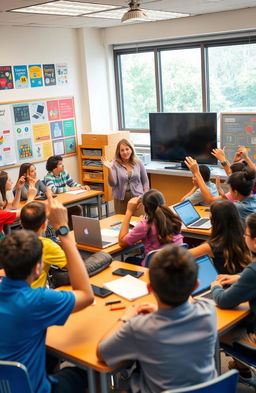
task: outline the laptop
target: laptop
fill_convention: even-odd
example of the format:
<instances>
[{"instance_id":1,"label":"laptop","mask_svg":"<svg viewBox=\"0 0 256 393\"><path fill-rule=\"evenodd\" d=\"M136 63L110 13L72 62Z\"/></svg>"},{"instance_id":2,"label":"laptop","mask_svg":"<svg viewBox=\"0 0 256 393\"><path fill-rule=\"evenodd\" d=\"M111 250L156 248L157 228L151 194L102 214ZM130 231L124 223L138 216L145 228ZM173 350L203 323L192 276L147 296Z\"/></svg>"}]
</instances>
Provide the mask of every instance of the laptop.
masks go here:
<instances>
[{"instance_id":1,"label":"laptop","mask_svg":"<svg viewBox=\"0 0 256 393\"><path fill-rule=\"evenodd\" d=\"M180 218L186 227L192 229L210 229L211 227L211 222L209 218L202 218L196 210L190 201L186 201L182 202L172 206L172 207L176 213Z\"/></svg>"},{"instance_id":2,"label":"laptop","mask_svg":"<svg viewBox=\"0 0 256 393\"><path fill-rule=\"evenodd\" d=\"M198 274L199 286L192 294L193 297L201 297L212 298L211 295L210 287L212 282L216 280L216 275L217 277L218 273L213 264L209 256L205 255L196 259L196 263L198 264L198 269L199 267Z\"/></svg>"},{"instance_id":3,"label":"laptop","mask_svg":"<svg viewBox=\"0 0 256 393\"><path fill-rule=\"evenodd\" d=\"M99 248L105 248L118 243L118 232L116 237L107 236L102 234L102 231L100 227L100 223L98 219L94 218L79 216L72 215L72 219L74 234L76 242L82 244Z\"/></svg>"},{"instance_id":4,"label":"laptop","mask_svg":"<svg viewBox=\"0 0 256 393\"><path fill-rule=\"evenodd\" d=\"M37 119L43 115L44 110L44 106L42 105L38 105L37 108L36 113L31 117L35 117L33 118Z\"/></svg>"}]
</instances>

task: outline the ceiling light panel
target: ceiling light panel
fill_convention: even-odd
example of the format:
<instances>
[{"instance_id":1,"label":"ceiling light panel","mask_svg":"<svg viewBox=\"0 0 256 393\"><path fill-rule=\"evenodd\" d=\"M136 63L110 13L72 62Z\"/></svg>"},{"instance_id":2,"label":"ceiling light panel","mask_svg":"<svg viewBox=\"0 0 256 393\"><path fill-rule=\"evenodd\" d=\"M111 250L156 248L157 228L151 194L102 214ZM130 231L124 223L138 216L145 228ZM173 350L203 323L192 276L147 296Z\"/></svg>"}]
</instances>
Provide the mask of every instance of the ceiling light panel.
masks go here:
<instances>
[{"instance_id":1,"label":"ceiling light panel","mask_svg":"<svg viewBox=\"0 0 256 393\"><path fill-rule=\"evenodd\" d=\"M40 14L55 15L78 16L89 13L110 10L117 7L109 5L102 4L88 3L74 2L62 0L59 1L51 2L43 4L21 8L10 10L12 12L33 13Z\"/></svg>"}]
</instances>

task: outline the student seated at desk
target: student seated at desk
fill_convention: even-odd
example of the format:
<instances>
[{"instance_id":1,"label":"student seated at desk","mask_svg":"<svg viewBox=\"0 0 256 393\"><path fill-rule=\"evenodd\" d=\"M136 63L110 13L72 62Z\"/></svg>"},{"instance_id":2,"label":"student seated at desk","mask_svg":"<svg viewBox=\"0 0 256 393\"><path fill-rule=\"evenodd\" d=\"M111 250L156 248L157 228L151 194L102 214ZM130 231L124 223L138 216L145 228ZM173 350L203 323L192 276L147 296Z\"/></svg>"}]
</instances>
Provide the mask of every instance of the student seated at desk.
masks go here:
<instances>
[{"instance_id":1,"label":"student seated at desk","mask_svg":"<svg viewBox=\"0 0 256 393\"><path fill-rule=\"evenodd\" d=\"M212 292L213 298L218 306L224 309L228 309L238 306L240 303L248 301L253 315L253 319L247 325L242 328L238 329L223 337L222 341L232 345L232 341L240 341L254 348L255 350L256 342L256 263L255 259L256 247L256 214L254 213L247 217L246 222L245 234L244 234L246 243L248 247L254 255L254 260L245 268L241 274L231 275L222 275L218 276L216 281L212 283ZM251 372L238 362L232 361L229 365L230 368L237 368L240 372L241 376L245 378L251 378ZM224 290L223 285L231 285L229 289Z\"/></svg>"},{"instance_id":2,"label":"student seated at desk","mask_svg":"<svg viewBox=\"0 0 256 393\"><path fill-rule=\"evenodd\" d=\"M151 189L145 193L142 197L134 197L129 201L124 219L119 234L119 243L121 247L125 247L133 245L140 241L143 242L145 249L145 255L154 250L164 247L166 244L171 243L179 244L183 243L183 237L180 232L181 228L181 219L171 211L169 207L165 206L165 202L163 194L157 190ZM146 215L147 216L138 222L131 232L129 232L129 226L131 218L141 202L144 207ZM134 256L126 259L127 262L139 265L144 263L144 257Z\"/></svg>"},{"instance_id":3,"label":"student seated at desk","mask_svg":"<svg viewBox=\"0 0 256 393\"><path fill-rule=\"evenodd\" d=\"M33 393L59 393L65 391L72 393L84 393L86 385L86 373L82 370L75 367L63 368L53 375L54 379L46 373L45 348L45 340L48 327L54 325L63 325L71 313L79 311L93 303L93 295L86 270L75 243L69 233L67 226L67 215L66 210L57 200L50 200L49 217L55 229L67 228L66 234L59 236L66 256L72 291L56 291L43 288L32 289L30 285L39 277L41 272L42 242L34 232L25 230L15 231L2 240L0 250L0 259L3 265L6 275L0 283L0 360L20 362L27 367Z\"/></svg>"},{"instance_id":4,"label":"student seated at desk","mask_svg":"<svg viewBox=\"0 0 256 393\"><path fill-rule=\"evenodd\" d=\"M244 235L244 231L239 214L234 204L227 200L213 202L210 208L211 223L212 225L211 233L208 241L203 243L196 247L189 249L189 250L193 256L198 257L206 254L210 256L213 260L215 267L219 274L236 274L241 272L251 261L251 254L245 242Z\"/></svg>"},{"instance_id":5,"label":"student seated at desk","mask_svg":"<svg viewBox=\"0 0 256 393\"><path fill-rule=\"evenodd\" d=\"M20 218L22 227L27 230L31 230L36 233L38 237L41 241L43 246L42 253L42 268L40 276L31 284L31 288L45 287L47 280L48 272L52 264L53 265L62 268L66 266L67 262L65 254L63 250L56 242L49 238L43 237L47 227L47 222L45 205L37 201L32 201L24 206L21 211Z\"/></svg>"},{"instance_id":6,"label":"student seated at desk","mask_svg":"<svg viewBox=\"0 0 256 393\"><path fill-rule=\"evenodd\" d=\"M121 317L116 322L112 329L99 341L97 354L100 360L104 360L109 367L114 367L120 362L126 360L137 360L140 366L139 370L132 375L130 385L132 392L151 393L159 393L165 390L179 388L209 381L216 376L214 357L216 337L216 312L215 307L209 300L201 299L190 302L189 297L198 284L197 277L198 268L191 254L183 248L171 245L162 249L152 257L149 270L149 289L154 295L157 305L149 303L129 306Z\"/></svg>"},{"instance_id":7,"label":"student seated at desk","mask_svg":"<svg viewBox=\"0 0 256 393\"><path fill-rule=\"evenodd\" d=\"M194 205L201 205L206 206L207 204L203 195L197 183L195 176L192 177L193 186L191 190L180 200L183 201L188 200ZM208 166L204 165L199 165L199 171L206 185L213 197L217 197L219 196L218 191L216 185L212 182L210 180L210 170Z\"/></svg>"},{"instance_id":8,"label":"student seated at desk","mask_svg":"<svg viewBox=\"0 0 256 393\"><path fill-rule=\"evenodd\" d=\"M5 209L9 210L14 209L18 209L21 197L21 190L25 183L25 179L22 175L18 180L16 184L16 192L13 200L10 202L7 197L7 193L12 190L12 184L13 184L11 179L7 172L1 170L0 175L0 200L2 203L2 208Z\"/></svg>"},{"instance_id":9,"label":"student seated at desk","mask_svg":"<svg viewBox=\"0 0 256 393\"><path fill-rule=\"evenodd\" d=\"M44 183L37 177L36 168L34 164L32 163L23 163L20 167L18 178L19 179L24 176L25 182L21 190L21 199L22 201L27 200L27 193L29 186L31 186L35 187L37 191L37 195L44 195L46 191L46 187ZM16 185L15 188L13 189L16 189Z\"/></svg>"},{"instance_id":10,"label":"student seated at desk","mask_svg":"<svg viewBox=\"0 0 256 393\"><path fill-rule=\"evenodd\" d=\"M236 200L235 205L239 213L242 220L245 221L246 217L252 213L256 212L256 196L252 194L255 182L256 171L251 168L245 168L241 171L232 173L229 177L227 182L229 185L231 196L233 200ZM204 196L206 201L211 203L213 198L209 190L206 186L204 181L199 171L197 161L190 157L186 157L185 163L194 175L201 190Z\"/></svg>"}]
</instances>

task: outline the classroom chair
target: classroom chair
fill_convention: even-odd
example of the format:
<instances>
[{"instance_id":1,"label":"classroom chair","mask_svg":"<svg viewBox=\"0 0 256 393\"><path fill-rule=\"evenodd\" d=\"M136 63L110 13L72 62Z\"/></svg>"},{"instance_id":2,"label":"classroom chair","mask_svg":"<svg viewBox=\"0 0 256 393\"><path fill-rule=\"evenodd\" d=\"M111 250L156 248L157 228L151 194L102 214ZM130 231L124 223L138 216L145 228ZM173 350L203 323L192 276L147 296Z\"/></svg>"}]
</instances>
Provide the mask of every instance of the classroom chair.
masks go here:
<instances>
[{"instance_id":1,"label":"classroom chair","mask_svg":"<svg viewBox=\"0 0 256 393\"><path fill-rule=\"evenodd\" d=\"M161 393L188 393L186 392L195 393L235 393L237 390L238 374L238 370L232 370L215 378L210 381L192 386L182 388L167 390Z\"/></svg>"},{"instance_id":2,"label":"classroom chair","mask_svg":"<svg viewBox=\"0 0 256 393\"><path fill-rule=\"evenodd\" d=\"M86 214L84 214L88 217L92 217L92 208L94 208L98 209L98 206L96 198L92 198L92 199L85 202L84 204L85 210L86 208ZM101 217L102 215L102 206L106 207L105 208L106 217L109 217L109 209L108 202L104 201L101 196L101 207L100 205L101 213ZM99 216L99 211L97 216L98 218Z\"/></svg>"},{"instance_id":3,"label":"classroom chair","mask_svg":"<svg viewBox=\"0 0 256 393\"><path fill-rule=\"evenodd\" d=\"M17 362L7 361L0 361L0 393L33 393L30 382L29 376L26 367L22 364Z\"/></svg>"},{"instance_id":4,"label":"classroom chair","mask_svg":"<svg viewBox=\"0 0 256 393\"><path fill-rule=\"evenodd\" d=\"M153 250L148 253L145 258L145 267L149 267L150 261L153 256L156 252L162 250L160 249L156 249L158 250ZM188 245L187 243L183 243L178 246L188 249Z\"/></svg>"}]
</instances>

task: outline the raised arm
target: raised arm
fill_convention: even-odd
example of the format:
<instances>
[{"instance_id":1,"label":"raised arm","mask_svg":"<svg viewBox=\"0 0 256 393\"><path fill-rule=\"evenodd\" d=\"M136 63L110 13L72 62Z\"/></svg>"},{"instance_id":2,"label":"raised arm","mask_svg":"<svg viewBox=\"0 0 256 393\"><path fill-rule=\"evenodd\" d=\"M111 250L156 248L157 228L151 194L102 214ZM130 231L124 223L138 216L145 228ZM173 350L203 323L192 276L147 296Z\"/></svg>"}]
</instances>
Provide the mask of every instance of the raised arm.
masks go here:
<instances>
[{"instance_id":1,"label":"raised arm","mask_svg":"<svg viewBox=\"0 0 256 393\"><path fill-rule=\"evenodd\" d=\"M129 232L129 226L131 218L134 214L138 206L141 202L141 198L139 197L135 197L130 199L127 205L127 208L125 216L123 220L121 228L119 234L119 244L121 247L125 247L127 246L127 242L124 239L124 238Z\"/></svg>"},{"instance_id":2,"label":"raised arm","mask_svg":"<svg viewBox=\"0 0 256 393\"><path fill-rule=\"evenodd\" d=\"M116 182L116 179L113 172L113 160L109 160L104 156L102 156L101 159L101 161L104 167L107 168L108 172L108 180L109 184L111 187L115 186Z\"/></svg>"},{"instance_id":3,"label":"raised arm","mask_svg":"<svg viewBox=\"0 0 256 393\"><path fill-rule=\"evenodd\" d=\"M61 243L63 249L65 253L67 261L67 266L70 280L74 295L76 300L73 312L78 311L92 304L94 298L93 294L89 280L88 274L85 267L82 259L76 246L76 244L72 236L68 233L67 235L59 236ZM56 231L62 226L67 227L68 220L67 215L67 210L59 201L55 200L50 196L48 196L48 218Z\"/></svg>"},{"instance_id":4,"label":"raised arm","mask_svg":"<svg viewBox=\"0 0 256 393\"><path fill-rule=\"evenodd\" d=\"M246 161L249 167L255 170L256 169L255 165L250 158L248 154L247 148L244 146L239 146L239 147L238 151L241 155Z\"/></svg>"},{"instance_id":5,"label":"raised arm","mask_svg":"<svg viewBox=\"0 0 256 393\"><path fill-rule=\"evenodd\" d=\"M16 184L16 190L14 198L12 202L8 203L7 208L10 209L19 209L19 206L21 198L21 191L25 183L25 177L23 176L21 176L18 180Z\"/></svg>"},{"instance_id":6,"label":"raised arm","mask_svg":"<svg viewBox=\"0 0 256 393\"><path fill-rule=\"evenodd\" d=\"M186 157L185 161L184 161L187 166L191 172L192 172L196 179L198 185L200 189L207 204L211 204L214 201L223 199L221 196L217 197L213 197L210 191L206 185L200 173L198 165L196 160L195 160L191 157Z\"/></svg>"},{"instance_id":7,"label":"raised arm","mask_svg":"<svg viewBox=\"0 0 256 393\"><path fill-rule=\"evenodd\" d=\"M223 168L228 176L231 174L230 163L227 159L225 153L225 147L222 148L224 149L217 149L217 148L212 150L211 154L219 160Z\"/></svg>"}]
</instances>

